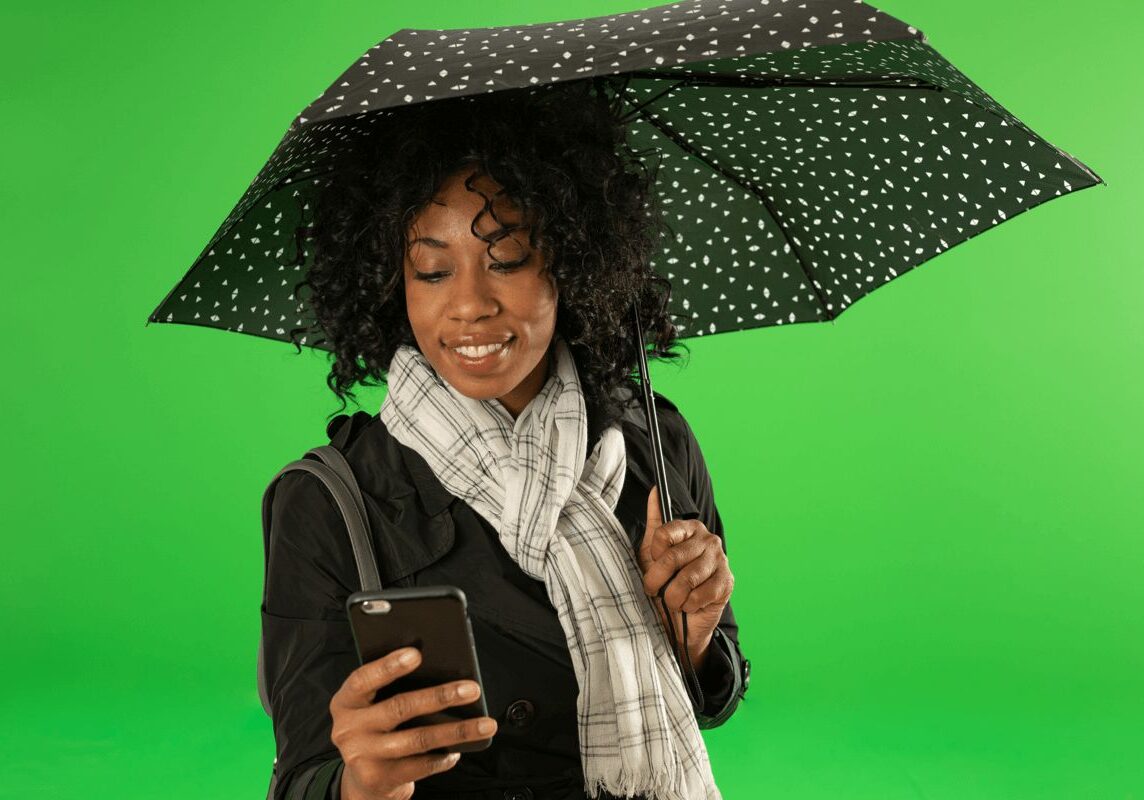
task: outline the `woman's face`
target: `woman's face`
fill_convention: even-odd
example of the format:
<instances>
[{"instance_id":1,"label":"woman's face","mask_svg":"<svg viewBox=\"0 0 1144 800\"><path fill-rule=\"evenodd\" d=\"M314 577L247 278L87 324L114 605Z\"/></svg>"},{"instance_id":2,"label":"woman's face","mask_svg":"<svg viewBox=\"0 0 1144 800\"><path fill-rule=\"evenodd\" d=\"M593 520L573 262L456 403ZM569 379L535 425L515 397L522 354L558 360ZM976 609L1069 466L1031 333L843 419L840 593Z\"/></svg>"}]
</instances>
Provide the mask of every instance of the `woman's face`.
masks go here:
<instances>
[{"instance_id":1,"label":"woman's face","mask_svg":"<svg viewBox=\"0 0 1144 800\"><path fill-rule=\"evenodd\" d=\"M462 394L475 399L498 399L515 419L548 378L548 353L555 328L558 290L539 249L529 252L528 228L513 231L491 247L492 257L512 263L529 254L520 266L505 268L492 266L488 243L474 235L470 228L485 199L464 187L464 179L475 170L468 166L448 178L425 209L415 217L406 235L404 279L407 314L419 349L440 376ZM506 228L521 223L521 213L503 196L495 198L493 209ZM480 358L469 358L454 348L468 344L496 344L500 348ZM477 221L476 229L486 236L500 226L487 212ZM490 197L500 188L489 176L474 180L474 186Z\"/></svg>"}]
</instances>

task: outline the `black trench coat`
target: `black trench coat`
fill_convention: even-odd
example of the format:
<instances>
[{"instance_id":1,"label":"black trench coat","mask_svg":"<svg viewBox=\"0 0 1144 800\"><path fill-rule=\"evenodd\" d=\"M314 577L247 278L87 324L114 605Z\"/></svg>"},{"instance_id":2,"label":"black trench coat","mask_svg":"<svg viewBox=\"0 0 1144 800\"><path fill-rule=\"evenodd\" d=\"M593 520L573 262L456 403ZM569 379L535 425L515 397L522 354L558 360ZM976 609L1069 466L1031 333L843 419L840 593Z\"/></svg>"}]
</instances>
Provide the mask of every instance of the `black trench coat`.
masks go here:
<instances>
[{"instance_id":1,"label":"black trench coat","mask_svg":"<svg viewBox=\"0 0 1144 800\"><path fill-rule=\"evenodd\" d=\"M448 797L488 800L582 800L586 797L579 753L576 707L578 687L563 630L542 582L525 574L504 549L493 526L440 484L420 455L392 438L378 416L361 412L332 419L327 433L347 458L361 484L383 587L456 585L466 594L488 712L500 724L490 747L464 755L453 768L417 781L415 796L424 800ZM262 607L265 666L276 743L278 784L274 798L338 800L343 762L331 739L330 698L359 663L345 609L347 595L361 589L344 520L323 484L308 472L287 472L273 488L266 581ZM674 517L700 519L715 535L724 535L707 468L693 432L675 405L655 394ZM739 650L737 625L728 603L699 676L704 692L705 707L696 716L700 729L719 726L734 712L749 683L749 663ZM627 448L627 471L616 513L637 549L645 531L647 498L654 479L643 411L636 407L621 420ZM588 452L600 434L590 409Z\"/></svg>"}]
</instances>

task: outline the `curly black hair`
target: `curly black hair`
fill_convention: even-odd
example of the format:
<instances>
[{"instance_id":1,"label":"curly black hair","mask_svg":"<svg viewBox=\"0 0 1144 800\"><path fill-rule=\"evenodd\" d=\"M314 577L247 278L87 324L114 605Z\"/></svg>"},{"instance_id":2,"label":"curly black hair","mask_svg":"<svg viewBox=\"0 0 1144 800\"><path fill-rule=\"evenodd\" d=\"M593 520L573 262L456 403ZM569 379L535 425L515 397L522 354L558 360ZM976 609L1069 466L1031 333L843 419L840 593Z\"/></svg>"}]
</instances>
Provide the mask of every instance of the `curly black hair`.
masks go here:
<instances>
[{"instance_id":1,"label":"curly black hair","mask_svg":"<svg viewBox=\"0 0 1144 800\"><path fill-rule=\"evenodd\" d=\"M660 160L650 167L643 157L656 151L636 151L628 143L619 101L598 77L432 102L404 108L374 127L342 158L314 201L312 223L298 226L294 234L301 254L305 240L313 242L313 263L294 292L309 307L314 323L290 332L299 353L298 335L314 333L333 359L327 383L346 409L346 398L355 399L352 386L382 386L391 359L400 345L417 347L405 308L403 261L408 227L446 178L469 164L498 183L504 196L529 219L529 246L540 247L559 289L556 330L570 346L590 412L606 427L637 397L638 344L630 308L638 301L648 358L676 359L676 329L667 310L672 286L649 266L667 226L652 190ZM510 231L503 226L482 238L494 243ZM480 215L491 211L492 198L487 197Z\"/></svg>"}]
</instances>

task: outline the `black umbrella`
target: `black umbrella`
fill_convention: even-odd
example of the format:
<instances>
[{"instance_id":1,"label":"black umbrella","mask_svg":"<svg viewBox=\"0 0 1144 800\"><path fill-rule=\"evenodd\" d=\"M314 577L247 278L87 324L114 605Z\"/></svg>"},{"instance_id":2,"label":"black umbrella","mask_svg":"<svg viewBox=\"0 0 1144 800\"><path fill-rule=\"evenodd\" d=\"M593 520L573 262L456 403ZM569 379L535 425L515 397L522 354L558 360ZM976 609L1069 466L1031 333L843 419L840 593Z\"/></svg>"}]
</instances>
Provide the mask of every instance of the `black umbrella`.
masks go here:
<instances>
[{"instance_id":1,"label":"black umbrella","mask_svg":"<svg viewBox=\"0 0 1144 800\"><path fill-rule=\"evenodd\" d=\"M533 25L444 30L402 29L370 48L293 121L273 154L189 270L147 320L202 325L289 341L289 330L313 323L292 290L309 267L294 257L293 233L339 158L374 125L417 103L591 78L624 102L631 146L654 149L661 160L655 189L672 235L651 265L673 284L669 310L675 313L681 338L767 326L832 320L863 296L940 253L1047 200L1103 182L1092 170L1032 131L936 52L919 30L864 3L845 0L687 0L639 12ZM638 308L631 309L640 340L640 374L664 522L672 518ZM695 701L698 684L685 672L685 682Z\"/></svg>"}]
</instances>

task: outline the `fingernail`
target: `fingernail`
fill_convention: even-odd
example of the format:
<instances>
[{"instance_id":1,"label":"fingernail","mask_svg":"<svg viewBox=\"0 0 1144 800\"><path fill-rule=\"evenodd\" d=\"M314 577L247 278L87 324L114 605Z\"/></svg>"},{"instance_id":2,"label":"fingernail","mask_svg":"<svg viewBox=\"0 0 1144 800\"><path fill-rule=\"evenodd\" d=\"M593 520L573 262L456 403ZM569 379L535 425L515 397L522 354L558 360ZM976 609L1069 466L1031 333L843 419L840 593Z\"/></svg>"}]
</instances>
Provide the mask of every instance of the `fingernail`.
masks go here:
<instances>
[{"instance_id":1,"label":"fingernail","mask_svg":"<svg viewBox=\"0 0 1144 800\"><path fill-rule=\"evenodd\" d=\"M412 649L406 649L399 657L399 662L405 665L413 664L417 657L417 652Z\"/></svg>"},{"instance_id":2,"label":"fingernail","mask_svg":"<svg viewBox=\"0 0 1144 800\"><path fill-rule=\"evenodd\" d=\"M478 690L476 684L471 683L467 683L461 685L458 689L458 693L461 697L465 697L469 698L477 696Z\"/></svg>"},{"instance_id":3,"label":"fingernail","mask_svg":"<svg viewBox=\"0 0 1144 800\"><path fill-rule=\"evenodd\" d=\"M478 731L483 734L488 734L493 732L496 727L496 723L490 719L483 719L478 722Z\"/></svg>"}]
</instances>

